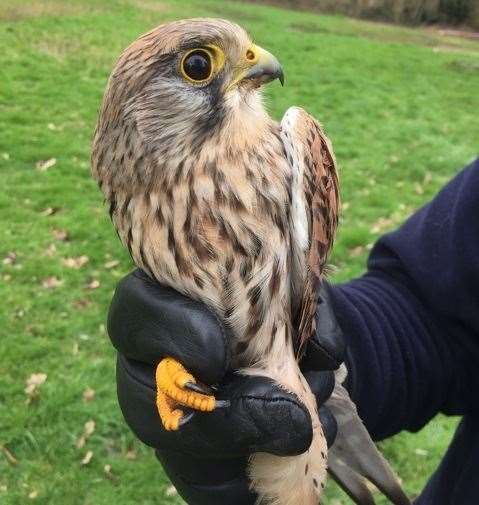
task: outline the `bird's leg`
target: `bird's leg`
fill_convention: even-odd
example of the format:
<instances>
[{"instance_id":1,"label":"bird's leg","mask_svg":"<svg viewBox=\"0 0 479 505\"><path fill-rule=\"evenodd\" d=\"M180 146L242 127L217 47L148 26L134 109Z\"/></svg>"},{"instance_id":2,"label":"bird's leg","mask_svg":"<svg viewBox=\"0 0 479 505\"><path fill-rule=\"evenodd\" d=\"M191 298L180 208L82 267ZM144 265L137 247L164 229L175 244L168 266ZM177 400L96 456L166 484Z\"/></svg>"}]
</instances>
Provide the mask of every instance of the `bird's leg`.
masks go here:
<instances>
[{"instance_id":1,"label":"bird's leg","mask_svg":"<svg viewBox=\"0 0 479 505\"><path fill-rule=\"evenodd\" d=\"M216 408L227 406L228 402L215 399L211 388L197 382L195 378L177 361L172 358L168 357L160 361L156 370L156 375L157 395L156 402L159 414L164 428L168 431L176 431L193 417L194 413L192 412L185 414L182 409L177 407L185 407L203 412L210 412Z\"/></svg>"}]
</instances>

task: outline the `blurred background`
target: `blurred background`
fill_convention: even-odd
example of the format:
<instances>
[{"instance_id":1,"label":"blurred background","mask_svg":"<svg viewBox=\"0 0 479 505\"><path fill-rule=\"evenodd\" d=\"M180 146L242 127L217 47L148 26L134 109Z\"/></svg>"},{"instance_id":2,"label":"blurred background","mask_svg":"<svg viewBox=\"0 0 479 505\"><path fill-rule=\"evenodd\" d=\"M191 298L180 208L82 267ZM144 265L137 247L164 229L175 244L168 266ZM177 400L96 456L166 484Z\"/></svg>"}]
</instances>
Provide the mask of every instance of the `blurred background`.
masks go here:
<instances>
[{"instance_id":1,"label":"blurred background","mask_svg":"<svg viewBox=\"0 0 479 505\"><path fill-rule=\"evenodd\" d=\"M479 67L478 2L463 0L324 0L234 2L183 0L70 0L0 1L0 224L0 504L67 504L71 505L182 504L150 451L135 440L124 423L116 402L114 354L105 331L106 311L116 282L133 267L117 238L89 171L89 150L97 112L109 72L122 49L142 33L163 22L183 17L210 16L230 18L246 27L258 42L280 58L286 73L286 86L271 85L266 89L270 112L279 119L289 105L301 105L322 121L334 146L341 169L343 216L334 255L335 281L347 280L364 272L366 255L378 236L399 224L478 154ZM438 417L418 434L403 433L381 445L412 497L419 492L436 466L453 433L457 420ZM351 502L330 483L324 504L345 505Z\"/></svg>"}]
</instances>

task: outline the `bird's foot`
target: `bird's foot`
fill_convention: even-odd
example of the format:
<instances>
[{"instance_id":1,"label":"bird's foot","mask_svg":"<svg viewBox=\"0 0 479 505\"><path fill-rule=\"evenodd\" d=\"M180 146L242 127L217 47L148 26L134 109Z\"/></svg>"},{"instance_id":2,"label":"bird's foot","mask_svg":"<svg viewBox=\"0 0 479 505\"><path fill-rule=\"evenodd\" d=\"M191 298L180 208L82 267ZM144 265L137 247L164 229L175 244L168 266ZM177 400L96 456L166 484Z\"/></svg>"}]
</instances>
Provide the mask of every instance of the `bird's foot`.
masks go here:
<instances>
[{"instance_id":1,"label":"bird's foot","mask_svg":"<svg viewBox=\"0 0 479 505\"><path fill-rule=\"evenodd\" d=\"M180 363L172 358L168 357L163 359L158 365L156 371L156 375L157 395L156 402L159 414L164 428L168 431L175 431L188 422L194 416L194 411L190 411L186 413L179 407L184 407L203 412L211 412L216 408L228 406L229 402L215 399L211 388L198 382Z\"/></svg>"}]
</instances>

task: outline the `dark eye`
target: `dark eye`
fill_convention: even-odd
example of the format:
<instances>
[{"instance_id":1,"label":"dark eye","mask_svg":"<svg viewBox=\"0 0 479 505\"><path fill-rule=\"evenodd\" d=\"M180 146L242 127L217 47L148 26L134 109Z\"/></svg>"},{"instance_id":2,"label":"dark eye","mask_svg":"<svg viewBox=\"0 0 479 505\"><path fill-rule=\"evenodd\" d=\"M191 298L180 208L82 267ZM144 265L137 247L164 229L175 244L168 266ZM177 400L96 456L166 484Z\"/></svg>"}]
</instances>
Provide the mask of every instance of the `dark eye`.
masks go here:
<instances>
[{"instance_id":1,"label":"dark eye","mask_svg":"<svg viewBox=\"0 0 479 505\"><path fill-rule=\"evenodd\" d=\"M192 51L185 56L182 62L182 71L189 80L196 82L201 82L209 79L212 73L212 63L210 54L206 50L200 49Z\"/></svg>"}]
</instances>

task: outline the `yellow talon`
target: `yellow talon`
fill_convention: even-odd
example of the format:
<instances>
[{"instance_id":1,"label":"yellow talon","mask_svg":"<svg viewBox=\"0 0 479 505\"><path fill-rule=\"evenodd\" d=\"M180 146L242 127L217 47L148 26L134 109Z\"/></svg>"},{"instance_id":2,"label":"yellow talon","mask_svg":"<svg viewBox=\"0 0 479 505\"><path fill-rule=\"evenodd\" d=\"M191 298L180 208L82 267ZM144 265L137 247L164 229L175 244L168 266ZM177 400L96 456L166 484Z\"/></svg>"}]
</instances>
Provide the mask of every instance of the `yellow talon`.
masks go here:
<instances>
[{"instance_id":1,"label":"yellow talon","mask_svg":"<svg viewBox=\"0 0 479 505\"><path fill-rule=\"evenodd\" d=\"M197 384L195 378L178 362L172 358L165 358L157 365L156 374L157 393L156 402L159 414L164 428L168 431L175 431L179 429L181 420L183 416L183 411L177 407L177 405L184 406L197 410L208 412L214 410L216 405L216 401L214 396L184 389L188 384L193 385Z\"/></svg>"},{"instance_id":2,"label":"yellow talon","mask_svg":"<svg viewBox=\"0 0 479 505\"><path fill-rule=\"evenodd\" d=\"M173 409L170 404L166 395L160 391L158 391L157 396L157 404L161 419L164 426L167 431L173 430L177 430L179 426L179 423L183 415L183 411L179 409Z\"/></svg>"}]
</instances>

